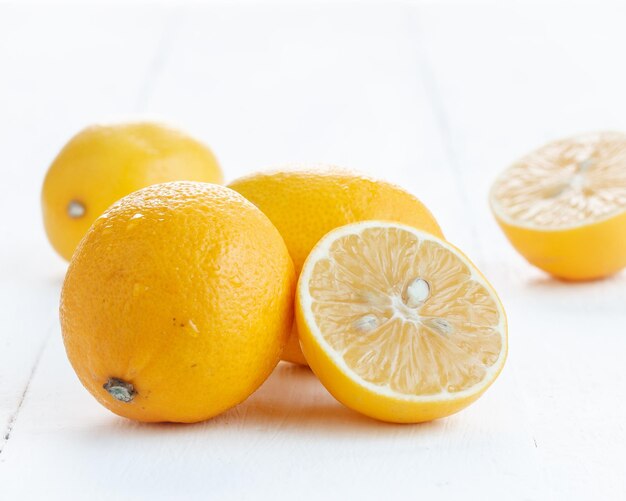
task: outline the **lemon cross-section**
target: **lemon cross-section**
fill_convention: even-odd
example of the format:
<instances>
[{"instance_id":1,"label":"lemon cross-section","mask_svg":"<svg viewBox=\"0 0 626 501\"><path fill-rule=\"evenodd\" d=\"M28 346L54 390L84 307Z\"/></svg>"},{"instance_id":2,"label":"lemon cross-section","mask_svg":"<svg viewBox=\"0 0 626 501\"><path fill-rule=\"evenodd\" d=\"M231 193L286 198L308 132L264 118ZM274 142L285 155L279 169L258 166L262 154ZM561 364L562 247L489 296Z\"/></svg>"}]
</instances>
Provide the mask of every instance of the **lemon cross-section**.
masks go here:
<instances>
[{"instance_id":1,"label":"lemon cross-section","mask_svg":"<svg viewBox=\"0 0 626 501\"><path fill-rule=\"evenodd\" d=\"M599 132L556 141L542 147L520 159L503 172L494 183L490 195L490 203L497 221L514 247L532 264L556 276L571 280L581 280L598 278L612 274L626 266L626 134L615 132Z\"/></svg>"},{"instance_id":2,"label":"lemon cross-section","mask_svg":"<svg viewBox=\"0 0 626 501\"><path fill-rule=\"evenodd\" d=\"M312 368L332 394L345 404L370 416L389 421L415 422L442 417L458 410L477 398L493 381L501 369L506 355L506 318L498 297L482 275L457 249L434 236L397 223L365 222L342 227L323 238L307 259L299 282L297 300L298 322L303 350Z\"/></svg>"}]
</instances>

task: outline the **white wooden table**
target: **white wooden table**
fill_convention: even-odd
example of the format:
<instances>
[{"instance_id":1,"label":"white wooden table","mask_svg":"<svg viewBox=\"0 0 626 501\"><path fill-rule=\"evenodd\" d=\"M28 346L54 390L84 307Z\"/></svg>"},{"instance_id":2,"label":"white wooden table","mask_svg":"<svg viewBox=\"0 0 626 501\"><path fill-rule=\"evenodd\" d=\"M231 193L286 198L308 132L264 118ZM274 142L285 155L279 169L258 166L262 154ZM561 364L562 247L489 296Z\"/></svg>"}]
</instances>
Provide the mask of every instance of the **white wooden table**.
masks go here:
<instances>
[{"instance_id":1,"label":"white wooden table","mask_svg":"<svg viewBox=\"0 0 626 501\"><path fill-rule=\"evenodd\" d=\"M501 4L464 6L405 4L265 6L261 5L38 7L0 5L0 429L0 499L220 499L492 499L521 500L626 499L626 274L600 282L573 285L557 282L526 264L509 246L490 215L486 199L490 182L510 161L549 140L592 129L626 129L625 8L618 6L510 6ZM360 416L336 403L308 370L282 363L262 388L245 403L212 421L194 425L144 425L118 418L101 407L80 385L65 357L57 319L58 294L66 266L47 243L41 224L39 194L45 169L62 144L85 124L139 114L159 117L185 128L214 147L228 178L286 162L321 161L355 168L406 186L430 207L450 240L467 251L499 291L510 319L510 356L501 378L474 406L453 417L424 425L387 425Z\"/></svg>"}]
</instances>

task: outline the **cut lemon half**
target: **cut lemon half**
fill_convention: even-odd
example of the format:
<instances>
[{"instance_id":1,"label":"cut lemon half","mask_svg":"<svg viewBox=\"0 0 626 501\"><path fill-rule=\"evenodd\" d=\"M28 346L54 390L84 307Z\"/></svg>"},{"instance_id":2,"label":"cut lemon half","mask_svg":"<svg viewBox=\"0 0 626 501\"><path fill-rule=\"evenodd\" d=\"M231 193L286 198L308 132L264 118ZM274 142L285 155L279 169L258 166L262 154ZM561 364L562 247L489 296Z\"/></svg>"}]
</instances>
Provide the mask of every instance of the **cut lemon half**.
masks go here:
<instances>
[{"instance_id":1,"label":"cut lemon half","mask_svg":"<svg viewBox=\"0 0 626 501\"><path fill-rule=\"evenodd\" d=\"M395 222L367 221L344 226L330 232L314 247L304 264L297 288L296 306L300 343L309 365L332 395L347 406L364 414L385 421L411 423L431 420L455 413L477 399L494 381L503 367L507 350L507 330L505 313L496 293L476 267L454 246L430 234Z\"/></svg>"},{"instance_id":2,"label":"cut lemon half","mask_svg":"<svg viewBox=\"0 0 626 501\"><path fill-rule=\"evenodd\" d=\"M579 136L550 143L519 160L502 173L495 182L490 193L490 205L499 224L514 247L532 264L556 276L573 280L593 279L613 274L626 266L626 133L604 132Z\"/></svg>"}]
</instances>

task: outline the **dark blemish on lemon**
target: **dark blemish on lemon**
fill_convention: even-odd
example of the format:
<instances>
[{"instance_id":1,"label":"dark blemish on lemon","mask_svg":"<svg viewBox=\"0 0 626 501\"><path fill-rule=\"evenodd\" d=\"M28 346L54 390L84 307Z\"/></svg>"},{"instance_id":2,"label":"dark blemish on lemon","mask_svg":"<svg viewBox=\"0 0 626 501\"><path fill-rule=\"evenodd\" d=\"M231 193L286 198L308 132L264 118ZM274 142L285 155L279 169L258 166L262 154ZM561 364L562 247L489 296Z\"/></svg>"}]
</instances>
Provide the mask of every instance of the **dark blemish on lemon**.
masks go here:
<instances>
[{"instance_id":1,"label":"dark blemish on lemon","mask_svg":"<svg viewBox=\"0 0 626 501\"><path fill-rule=\"evenodd\" d=\"M134 388L132 384L122 380L118 378L109 378L103 387L112 397L121 402L128 403L132 401L134 397L137 393Z\"/></svg>"}]
</instances>

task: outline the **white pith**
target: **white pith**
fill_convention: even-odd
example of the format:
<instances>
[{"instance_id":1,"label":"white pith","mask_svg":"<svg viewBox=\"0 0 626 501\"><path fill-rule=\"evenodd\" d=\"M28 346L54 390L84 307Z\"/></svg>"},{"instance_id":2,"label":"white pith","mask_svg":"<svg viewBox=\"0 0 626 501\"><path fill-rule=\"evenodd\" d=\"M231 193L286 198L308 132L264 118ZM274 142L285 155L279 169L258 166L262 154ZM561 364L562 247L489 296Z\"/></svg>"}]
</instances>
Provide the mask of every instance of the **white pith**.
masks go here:
<instances>
[{"instance_id":1,"label":"white pith","mask_svg":"<svg viewBox=\"0 0 626 501\"><path fill-rule=\"evenodd\" d=\"M541 231L567 230L607 220L626 212L626 135L619 133L596 133L550 143L521 159L506 170L496 179L490 193L490 204L496 216L509 225Z\"/></svg>"},{"instance_id":2,"label":"white pith","mask_svg":"<svg viewBox=\"0 0 626 501\"><path fill-rule=\"evenodd\" d=\"M345 375L359 385L374 393L400 400L419 402L430 402L461 399L479 393L492 382L501 369L506 357L507 348L506 335L506 317L495 292L473 265L452 246L432 235L398 223L375 221L367 221L346 226L333 231L324 237L317 245L309 256L302 270L298 292L303 315L316 342L322 350ZM469 280L482 285L493 299L498 312L498 322L495 328L500 335L501 349L498 358L490 367L486 367L482 380L470 387L459 391L450 392L444 389L440 392L425 395L419 394L409 394L396 391L388 385L375 384L364 379L347 364L342 354L337 352L325 338L316 321L313 312L313 299L309 291L309 285L316 263L322 259L327 258L332 244L337 240L349 235L357 235L370 228L393 228L403 230L413 234L422 242L433 242L451 252L463 262L471 272ZM398 318L405 322L420 321L419 315L407 307L406 301L423 301L427 292L423 283L418 283L413 291L404 291L405 296L401 300L397 297L390 297L394 310L394 316L388 321ZM375 327L374 322L375 316L364 315L354 327L367 331ZM445 333L451 326L444 320L433 326ZM411 314L415 318L408 318Z\"/></svg>"}]
</instances>

